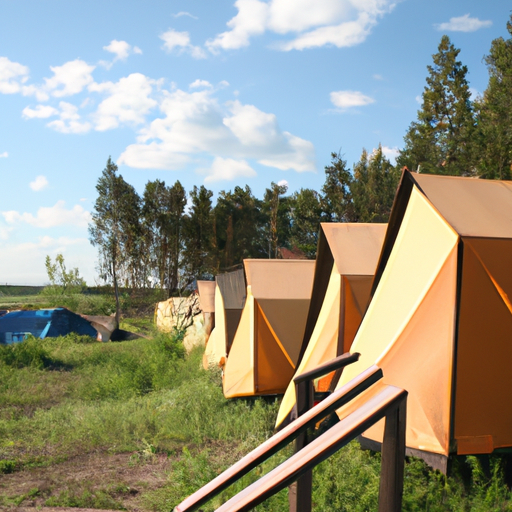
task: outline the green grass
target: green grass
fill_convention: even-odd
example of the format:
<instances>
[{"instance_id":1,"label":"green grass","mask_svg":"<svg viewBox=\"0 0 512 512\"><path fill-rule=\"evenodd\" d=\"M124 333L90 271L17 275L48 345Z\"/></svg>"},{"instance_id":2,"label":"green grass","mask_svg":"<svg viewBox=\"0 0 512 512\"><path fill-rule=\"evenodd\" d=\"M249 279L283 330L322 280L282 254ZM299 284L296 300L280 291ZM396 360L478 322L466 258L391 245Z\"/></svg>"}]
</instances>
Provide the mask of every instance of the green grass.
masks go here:
<instances>
[{"instance_id":1,"label":"green grass","mask_svg":"<svg viewBox=\"0 0 512 512\"><path fill-rule=\"evenodd\" d=\"M142 510L169 510L271 435L278 405L276 400L225 400L221 391L219 373L204 371L201 366L201 351L197 350L186 356L179 337L160 334L152 338L120 343L99 343L87 337L73 335L45 340L29 339L13 346L0 346L0 485L4 474L11 476L24 469L42 467L49 472L60 462L88 453L129 454L134 469L162 457L171 462L164 484L141 492L137 507ZM504 478L506 458L494 456L488 459L472 457L457 462L449 478L429 469L421 460L409 459L406 465L403 511L512 511L512 499ZM315 511L376 511L380 474L380 454L364 451L354 442L317 467L314 472L313 502ZM79 484L49 489L35 488L16 495L0 492L0 506L16 506L38 499L47 506L122 509L129 492L127 485L85 481ZM284 460L292 451L288 448L254 470L203 508L210 511ZM285 489L256 510L287 511L287 493ZM148 323L140 322L141 328L148 329Z\"/></svg>"}]
</instances>

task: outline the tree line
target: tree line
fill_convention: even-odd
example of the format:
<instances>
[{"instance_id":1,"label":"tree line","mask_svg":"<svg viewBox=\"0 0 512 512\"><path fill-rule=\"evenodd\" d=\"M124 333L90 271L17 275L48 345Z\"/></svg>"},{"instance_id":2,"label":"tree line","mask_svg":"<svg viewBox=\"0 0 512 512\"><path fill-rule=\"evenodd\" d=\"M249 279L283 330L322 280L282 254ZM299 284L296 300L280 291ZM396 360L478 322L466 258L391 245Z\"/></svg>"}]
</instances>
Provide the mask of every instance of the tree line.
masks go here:
<instances>
[{"instance_id":1,"label":"tree line","mask_svg":"<svg viewBox=\"0 0 512 512\"><path fill-rule=\"evenodd\" d=\"M195 279L208 279L241 263L244 258L275 258L284 247L303 257L315 258L320 222L387 222L403 166L417 172L491 179L510 179L512 170L512 15L506 26L511 38L495 38L485 59L489 74L489 83L482 96L472 100L467 78L468 70L458 59L459 51L445 34L442 38L428 71L420 110L405 134L403 147L394 166L379 147L369 154L364 148L359 161L349 168L340 151L331 153L331 162L325 169L325 180L320 191L305 188L288 195L286 185L271 183L261 199L255 197L248 185L220 192L214 205L212 191L200 185L187 193L179 181L169 186L162 180L148 181L142 196L119 174L116 164L109 158L96 186L98 194L89 230L91 243L98 249L100 276L105 282L135 288L162 288L170 295L186 287Z\"/></svg>"}]
</instances>

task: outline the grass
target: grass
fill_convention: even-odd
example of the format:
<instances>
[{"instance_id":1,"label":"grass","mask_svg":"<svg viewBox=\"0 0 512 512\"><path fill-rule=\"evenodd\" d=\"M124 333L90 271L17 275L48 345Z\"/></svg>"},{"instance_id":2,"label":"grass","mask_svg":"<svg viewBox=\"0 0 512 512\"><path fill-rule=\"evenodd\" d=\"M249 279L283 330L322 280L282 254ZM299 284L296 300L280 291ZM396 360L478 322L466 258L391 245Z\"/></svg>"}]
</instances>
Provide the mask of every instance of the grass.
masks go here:
<instances>
[{"instance_id":1,"label":"grass","mask_svg":"<svg viewBox=\"0 0 512 512\"><path fill-rule=\"evenodd\" d=\"M186 356L179 337L156 333L152 338L120 343L98 343L87 337L74 335L46 340L29 339L13 346L0 346L0 506L36 505L157 511L170 510L185 497L209 481L270 435L278 407L276 400L225 400L220 389L220 373L202 371L200 349ZM505 481L506 458L495 455L489 458L468 457L457 462L449 478L431 470L421 460L409 459L406 465L403 511L512 511L512 499ZM314 469L314 511L376 511L380 474L380 454L361 450L356 443L352 443ZM205 512L213 509L290 455L290 448L277 454L205 506ZM256 509L260 510L287 511L287 493L285 489ZM82 471L85 458L99 460L86 477L72 478L72 471ZM98 470L112 461L124 471L108 479ZM43 470L47 483L43 486L37 478L31 483L30 474ZM148 330L148 321L126 323Z\"/></svg>"}]
</instances>

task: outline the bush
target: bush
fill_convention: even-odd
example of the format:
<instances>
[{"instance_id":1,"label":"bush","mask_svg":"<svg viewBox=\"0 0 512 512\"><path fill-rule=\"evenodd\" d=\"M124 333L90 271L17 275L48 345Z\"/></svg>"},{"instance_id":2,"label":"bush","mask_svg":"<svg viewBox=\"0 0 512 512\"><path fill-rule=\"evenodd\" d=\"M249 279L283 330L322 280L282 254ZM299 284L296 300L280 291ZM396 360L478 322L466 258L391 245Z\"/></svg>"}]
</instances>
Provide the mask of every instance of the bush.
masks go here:
<instances>
[{"instance_id":1,"label":"bush","mask_svg":"<svg viewBox=\"0 0 512 512\"><path fill-rule=\"evenodd\" d=\"M52 358L40 339L30 336L27 339L21 342L8 345L0 345L0 361L9 366L15 368L21 368L28 367L38 369L42 369L50 367L56 363Z\"/></svg>"}]
</instances>

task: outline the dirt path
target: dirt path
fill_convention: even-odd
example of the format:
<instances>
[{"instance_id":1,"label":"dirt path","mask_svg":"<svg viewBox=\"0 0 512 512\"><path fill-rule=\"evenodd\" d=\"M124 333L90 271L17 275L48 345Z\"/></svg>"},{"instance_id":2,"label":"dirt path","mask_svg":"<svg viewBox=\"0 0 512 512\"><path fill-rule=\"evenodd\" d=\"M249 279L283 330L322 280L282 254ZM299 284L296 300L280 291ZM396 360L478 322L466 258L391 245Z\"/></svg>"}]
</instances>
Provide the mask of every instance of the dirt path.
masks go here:
<instances>
[{"instance_id":1,"label":"dirt path","mask_svg":"<svg viewBox=\"0 0 512 512\"><path fill-rule=\"evenodd\" d=\"M141 508L140 501L141 494L163 487L167 479L167 472L172 461L165 456L155 456L148 460L142 460L129 454L93 453L76 457L61 463L44 468L35 468L0 476L0 496L8 497L10 501L8 506L0 506L0 510L34 511L34 506L46 512L70 510L74 512L93 510L85 508L42 507L48 499L52 497L75 496L79 497L89 493L95 499L94 494L106 493L122 507L133 512L141 512L148 509ZM13 500L17 500L18 506L9 504ZM104 511L109 507L102 507Z\"/></svg>"}]
</instances>

